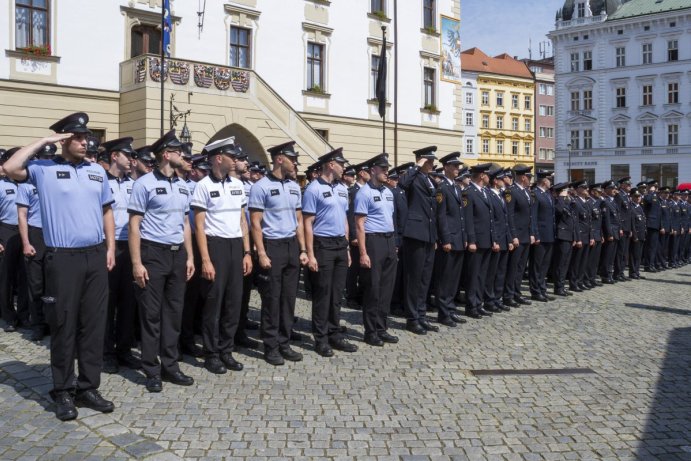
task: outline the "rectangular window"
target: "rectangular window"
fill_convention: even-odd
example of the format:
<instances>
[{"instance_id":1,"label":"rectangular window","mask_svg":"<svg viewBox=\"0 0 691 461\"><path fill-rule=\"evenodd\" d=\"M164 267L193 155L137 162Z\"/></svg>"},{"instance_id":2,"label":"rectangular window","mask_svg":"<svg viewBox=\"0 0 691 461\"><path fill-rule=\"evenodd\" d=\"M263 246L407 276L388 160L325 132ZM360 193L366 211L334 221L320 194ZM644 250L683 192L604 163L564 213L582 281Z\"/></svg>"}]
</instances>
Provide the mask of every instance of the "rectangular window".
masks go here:
<instances>
[{"instance_id":1,"label":"rectangular window","mask_svg":"<svg viewBox=\"0 0 691 461\"><path fill-rule=\"evenodd\" d=\"M618 127L617 129L616 127L616 147L618 148L622 148L626 147L626 128L622 127Z\"/></svg>"},{"instance_id":2,"label":"rectangular window","mask_svg":"<svg viewBox=\"0 0 691 461\"><path fill-rule=\"evenodd\" d=\"M519 142L517 141L512 141L512 155L517 156L519 151Z\"/></svg>"},{"instance_id":3,"label":"rectangular window","mask_svg":"<svg viewBox=\"0 0 691 461\"><path fill-rule=\"evenodd\" d=\"M307 84L306 89L316 91L325 91L325 88L323 80L323 67L324 63L323 58L323 54L324 46L316 43L308 42L306 70L307 78Z\"/></svg>"},{"instance_id":4,"label":"rectangular window","mask_svg":"<svg viewBox=\"0 0 691 461\"><path fill-rule=\"evenodd\" d=\"M676 82L670 82L672 83L668 83L668 104L675 104L679 103L679 84Z\"/></svg>"},{"instance_id":5,"label":"rectangular window","mask_svg":"<svg viewBox=\"0 0 691 461\"><path fill-rule=\"evenodd\" d=\"M474 122L474 117L472 112L466 112L465 117L465 122L466 126L473 126Z\"/></svg>"},{"instance_id":6,"label":"rectangular window","mask_svg":"<svg viewBox=\"0 0 691 461\"><path fill-rule=\"evenodd\" d=\"M30 47L40 47L46 49L47 54L50 54L49 0L16 0L15 7L15 45L16 49L24 49Z\"/></svg>"},{"instance_id":7,"label":"rectangular window","mask_svg":"<svg viewBox=\"0 0 691 461\"><path fill-rule=\"evenodd\" d=\"M583 54L583 67L584 71L592 70L592 51L584 51Z\"/></svg>"},{"instance_id":8,"label":"rectangular window","mask_svg":"<svg viewBox=\"0 0 691 461\"><path fill-rule=\"evenodd\" d=\"M514 131L518 131L519 121L519 119L515 117L513 117L512 120L512 130Z\"/></svg>"},{"instance_id":9,"label":"rectangular window","mask_svg":"<svg viewBox=\"0 0 691 461\"><path fill-rule=\"evenodd\" d=\"M503 129L503 125L504 117L500 115L497 115L496 118L496 128L499 129Z\"/></svg>"},{"instance_id":10,"label":"rectangular window","mask_svg":"<svg viewBox=\"0 0 691 461\"><path fill-rule=\"evenodd\" d=\"M503 107L503 99L504 93L502 92L497 92L496 97L496 105L500 107Z\"/></svg>"},{"instance_id":11,"label":"rectangular window","mask_svg":"<svg viewBox=\"0 0 691 461\"><path fill-rule=\"evenodd\" d=\"M489 115L487 114L483 114L482 117L482 128L489 128Z\"/></svg>"},{"instance_id":12,"label":"rectangular window","mask_svg":"<svg viewBox=\"0 0 691 461\"><path fill-rule=\"evenodd\" d=\"M547 89L547 85L543 83L540 83L538 87L538 91L540 95L546 95Z\"/></svg>"},{"instance_id":13,"label":"rectangular window","mask_svg":"<svg viewBox=\"0 0 691 461\"><path fill-rule=\"evenodd\" d=\"M435 0L423 0L423 27L426 29L432 29L436 30L435 11Z\"/></svg>"},{"instance_id":14,"label":"rectangular window","mask_svg":"<svg viewBox=\"0 0 691 461\"><path fill-rule=\"evenodd\" d=\"M652 43L646 43L642 44L642 63L645 64L652 64Z\"/></svg>"},{"instance_id":15,"label":"rectangular window","mask_svg":"<svg viewBox=\"0 0 691 461\"><path fill-rule=\"evenodd\" d=\"M324 140L328 142L329 136L329 130L325 129L315 129L315 130L322 138Z\"/></svg>"},{"instance_id":16,"label":"rectangular window","mask_svg":"<svg viewBox=\"0 0 691 461\"><path fill-rule=\"evenodd\" d=\"M519 96L517 95L512 95L512 108L514 109L518 109L519 105Z\"/></svg>"},{"instance_id":17,"label":"rectangular window","mask_svg":"<svg viewBox=\"0 0 691 461\"><path fill-rule=\"evenodd\" d=\"M575 150L581 149L580 148L580 132L577 130L571 130L570 135L570 143L571 145L570 149Z\"/></svg>"},{"instance_id":18,"label":"rectangular window","mask_svg":"<svg viewBox=\"0 0 691 461\"><path fill-rule=\"evenodd\" d=\"M524 105L524 109L527 110L531 110L532 104L532 100L530 95L525 95Z\"/></svg>"},{"instance_id":19,"label":"rectangular window","mask_svg":"<svg viewBox=\"0 0 691 461\"><path fill-rule=\"evenodd\" d=\"M667 164L641 164L641 180L645 181L655 179L661 187L675 187L678 183L678 164L674 163Z\"/></svg>"},{"instance_id":20,"label":"rectangular window","mask_svg":"<svg viewBox=\"0 0 691 461\"><path fill-rule=\"evenodd\" d=\"M625 177L630 176L630 169L628 164L611 164L611 173L610 178L621 178Z\"/></svg>"},{"instance_id":21,"label":"rectangular window","mask_svg":"<svg viewBox=\"0 0 691 461\"><path fill-rule=\"evenodd\" d=\"M592 90L584 90L583 93L583 109L586 110L592 110Z\"/></svg>"},{"instance_id":22,"label":"rectangular window","mask_svg":"<svg viewBox=\"0 0 691 461\"><path fill-rule=\"evenodd\" d=\"M378 13L378 12L386 14L386 0L371 0L371 13Z\"/></svg>"},{"instance_id":23,"label":"rectangular window","mask_svg":"<svg viewBox=\"0 0 691 461\"><path fill-rule=\"evenodd\" d=\"M554 149L547 149L547 160L554 160Z\"/></svg>"},{"instance_id":24,"label":"rectangular window","mask_svg":"<svg viewBox=\"0 0 691 461\"><path fill-rule=\"evenodd\" d=\"M642 89L642 105L644 106L648 106L653 105L653 89L652 85L644 85Z\"/></svg>"},{"instance_id":25,"label":"rectangular window","mask_svg":"<svg viewBox=\"0 0 691 461\"><path fill-rule=\"evenodd\" d=\"M578 52L576 52L570 54L571 72L577 72L581 69L579 69L580 65L580 56Z\"/></svg>"},{"instance_id":26,"label":"rectangular window","mask_svg":"<svg viewBox=\"0 0 691 461\"><path fill-rule=\"evenodd\" d=\"M668 145L675 146L679 144L679 126L676 124L671 124L669 125L668 126Z\"/></svg>"},{"instance_id":27,"label":"rectangular window","mask_svg":"<svg viewBox=\"0 0 691 461\"><path fill-rule=\"evenodd\" d=\"M626 107L626 88L624 87L620 87L616 89L616 107L618 108L622 108Z\"/></svg>"},{"instance_id":28,"label":"rectangular window","mask_svg":"<svg viewBox=\"0 0 691 461\"><path fill-rule=\"evenodd\" d=\"M586 129L584 130L583 131L583 149L592 149L592 129Z\"/></svg>"},{"instance_id":29,"label":"rectangular window","mask_svg":"<svg viewBox=\"0 0 691 461\"><path fill-rule=\"evenodd\" d=\"M668 61L677 61L678 59L678 40L669 40L668 43Z\"/></svg>"},{"instance_id":30,"label":"rectangular window","mask_svg":"<svg viewBox=\"0 0 691 461\"><path fill-rule=\"evenodd\" d=\"M424 107L427 108L436 107L435 96L435 74L436 70L434 68L424 67Z\"/></svg>"},{"instance_id":31,"label":"rectangular window","mask_svg":"<svg viewBox=\"0 0 691 461\"><path fill-rule=\"evenodd\" d=\"M529 132L532 131L532 124L530 119L526 119L524 123L524 130Z\"/></svg>"},{"instance_id":32,"label":"rectangular window","mask_svg":"<svg viewBox=\"0 0 691 461\"><path fill-rule=\"evenodd\" d=\"M541 148L540 147L538 154L538 158L541 160L545 160L546 158L547 153L547 149Z\"/></svg>"},{"instance_id":33,"label":"rectangular window","mask_svg":"<svg viewBox=\"0 0 691 461\"><path fill-rule=\"evenodd\" d=\"M527 156L531 156L532 154L532 145L530 142L526 142L524 145L524 155Z\"/></svg>"},{"instance_id":34,"label":"rectangular window","mask_svg":"<svg viewBox=\"0 0 691 461\"><path fill-rule=\"evenodd\" d=\"M577 8L577 17L579 18L583 18L585 15L585 3L578 3Z\"/></svg>"},{"instance_id":35,"label":"rectangular window","mask_svg":"<svg viewBox=\"0 0 691 461\"><path fill-rule=\"evenodd\" d=\"M376 86L380 56L374 53L371 57L370 82L370 99L376 99L377 95Z\"/></svg>"},{"instance_id":36,"label":"rectangular window","mask_svg":"<svg viewBox=\"0 0 691 461\"><path fill-rule=\"evenodd\" d=\"M466 153L469 154L473 154L474 148L474 144L473 139L467 139L466 142Z\"/></svg>"},{"instance_id":37,"label":"rectangular window","mask_svg":"<svg viewBox=\"0 0 691 461\"><path fill-rule=\"evenodd\" d=\"M131 42L130 57L136 57L148 53L158 55L160 55L161 37L161 33L155 26L145 25L132 26L131 33Z\"/></svg>"},{"instance_id":38,"label":"rectangular window","mask_svg":"<svg viewBox=\"0 0 691 461\"><path fill-rule=\"evenodd\" d=\"M467 106L468 105L472 105L473 103L473 93L469 92L466 92L465 101Z\"/></svg>"},{"instance_id":39,"label":"rectangular window","mask_svg":"<svg viewBox=\"0 0 691 461\"><path fill-rule=\"evenodd\" d=\"M484 106L488 106L489 104L489 92L487 91L483 91L482 94L482 105Z\"/></svg>"},{"instance_id":40,"label":"rectangular window","mask_svg":"<svg viewBox=\"0 0 691 461\"><path fill-rule=\"evenodd\" d=\"M616 50L616 67L623 67L626 65L625 54L625 47L617 47Z\"/></svg>"},{"instance_id":41,"label":"rectangular window","mask_svg":"<svg viewBox=\"0 0 691 461\"><path fill-rule=\"evenodd\" d=\"M542 138L552 138L554 137L554 133L553 128L545 127L540 127L540 132L539 136Z\"/></svg>"},{"instance_id":42,"label":"rectangular window","mask_svg":"<svg viewBox=\"0 0 691 461\"><path fill-rule=\"evenodd\" d=\"M251 66L250 41L251 33L250 29L231 26L230 45L230 65L235 67L250 68Z\"/></svg>"},{"instance_id":43,"label":"rectangular window","mask_svg":"<svg viewBox=\"0 0 691 461\"><path fill-rule=\"evenodd\" d=\"M578 111L580 108L580 96L579 92L575 91L577 92L571 92L571 111Z\"/></svg>"},{"instance_id":44,"label":"rectangular window","mask_svg":"<svg viewBox=\"0 0 691 461\"><path fill-rule=\"evenodd\" d=\"M497 154L503 155L504 153L504 141L502 140L498 140L497 143Z\"/></svg>"},{"instance_id":45,"label":"rectangular window","mask_svg":"<svg viewBox=\"0 0 691 461\"><path fill-rule=\"evenodd\" d=\"M549 96L553 96L554 94L554 86L552 85L547 85L547 95Z\"/></svg>"},{"instance_id":46,"label":"rectangular window","mask_svg":"<svg viewBox=\"0 0 691 461\"><path fill-rule=\"evenodd\" d=\"M485 154L489 153L489 143L490 143L489 139L484 138L483 140L482 138L482 152Z\"/></svg>"},{"instance_id":47,"label":"rectangular window","mask_svg":"<svg viewBox=\"0 0 691 461\"><path fill-rule=\"evenodd\" d=\"M653 143L653 129L652 125L646 125L642 127L643 139L643 147L652 147Z\"/></svg>"}]
</instances>

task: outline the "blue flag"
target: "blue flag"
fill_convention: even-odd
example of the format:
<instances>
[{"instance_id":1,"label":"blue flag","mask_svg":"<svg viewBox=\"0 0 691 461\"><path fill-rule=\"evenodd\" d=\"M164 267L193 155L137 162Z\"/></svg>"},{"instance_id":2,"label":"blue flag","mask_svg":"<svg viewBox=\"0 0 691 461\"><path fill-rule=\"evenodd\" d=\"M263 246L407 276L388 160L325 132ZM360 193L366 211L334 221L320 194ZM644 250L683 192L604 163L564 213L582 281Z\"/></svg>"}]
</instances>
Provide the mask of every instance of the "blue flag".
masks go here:
<instances>
[{"instance_id":1,"label":"blue flag","mask_svg":"<svg viewBox=\"0 0 691 461\"><path fill-rule=\"evenodd\" d=\"M170 0L164 0L162 12L163 16L163 50L166 57L170 57L171 53L171 41L172 21L170 11Z\"/></svg>"}]
</instances>

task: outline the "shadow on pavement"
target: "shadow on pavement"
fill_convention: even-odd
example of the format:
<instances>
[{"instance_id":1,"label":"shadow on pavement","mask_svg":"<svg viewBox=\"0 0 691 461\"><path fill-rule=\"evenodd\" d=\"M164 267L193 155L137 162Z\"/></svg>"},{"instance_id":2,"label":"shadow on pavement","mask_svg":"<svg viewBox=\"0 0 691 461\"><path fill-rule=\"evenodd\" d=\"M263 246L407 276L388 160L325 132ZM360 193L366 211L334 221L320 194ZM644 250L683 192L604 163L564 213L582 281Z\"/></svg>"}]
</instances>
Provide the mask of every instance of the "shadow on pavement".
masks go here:
<instances>
[{"instance_id":1,"label":"shadow on pavement","mask_svg":"<svg viewBox=\"0 0 691 461\"><path fill-rule=\"evenodd\" d=\"M691 287L691 281L679 281L663 279L659 279L647 278L646 281L650 282L654 282L670 284L685 285ZM675 274L678 275L690 275L688 274Z\"/></svg>"},{"instance_id":2,"label":"shadow on pavement","mask_svg":"<svg viewBox=\"0 0 691 461\"><path fill-rule=\"evenodd\" d=\"M641 461L664 460L673 460L678 461L691 459L691 328L678 328L671 331L668 338L666 356L658 380L653 401L649 411L645 428L637 455L637 459Z\"/></svg>"},{"instance_id":3,"label":"shadow on pavement","mask_svg":"<svg viewBox=\"0 0 691 461\"><path fill-rule=\"evenodd\" d=\"M10 377L13 382L9 385L5 379L1 385L9 387L11 386L18 395L27 400L31 400L42 406L46 410L53 411L53 403L47 392L52 388L52 382L37 371L36 368L41 368L49 366L48 364L29 366L23 362L15 360L0 363L0 373Z\"/></svg>"},{"instance_id":4,"label":"shadow on pavement","mask_svg":"<svg viewBox=\"0 0 691 461\"><path fill-rule=\"evenodd\" d=\"M673 314L691 316L691 310L687 310L678 308L674 308L659 306L648 305L644 304L630 303L625 303L624 306L634 308L654 311Z\"/></svg>"}]
</instances>

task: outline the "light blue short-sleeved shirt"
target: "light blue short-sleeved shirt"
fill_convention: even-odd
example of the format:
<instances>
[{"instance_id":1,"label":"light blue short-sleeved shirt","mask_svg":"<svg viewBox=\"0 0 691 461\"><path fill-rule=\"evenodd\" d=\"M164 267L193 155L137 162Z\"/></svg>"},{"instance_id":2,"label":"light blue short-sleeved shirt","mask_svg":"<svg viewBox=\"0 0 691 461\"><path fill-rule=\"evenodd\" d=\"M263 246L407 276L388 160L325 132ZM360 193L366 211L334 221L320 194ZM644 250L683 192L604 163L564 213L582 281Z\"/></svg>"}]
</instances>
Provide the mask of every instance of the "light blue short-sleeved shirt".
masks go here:
<instances>
[{"instance_id":1,"label":"light blue short-sleeved shirt","mask_svg":"<svg viewBox=\"0 0 691 461\"><path fill-rule=\"evenodd\" d=\"M297 219L296 212L302 208L300 188L296 182L288 179L281 180L269 173L265 177L258 181L252 186L248 204L250 211L263 211L262 228L264 237L268 239L277 239L295 237L297 228Z\"/></svg>"},{"instance_id":2,"label":"light blue short-sleeved shirt","mask_svg":"<svg viewBox=\"0 0 691 461\"><path fill-rule=\"evenodd\" d=\"M184 223L189 211L189 189L186 183L177 176L169 178L162 174L160 170L156 169L136 180L134 184L128 207L128 213L143 215L140 227L140 234L142 239L148 240L167 245L176 245L184 243Z\"/></svg>"},{"instance_id":3,"label":"light blue short-sleeved shirt","mask_svg":"<svg viewBox=\"0 0 691 461\"><path fill-rule=\"evenodd\" d=\"M28 182L36 186L38 191L44 239L47 247L68 248L82 248L102 243L104 234L103 217L103 209L114 202L109 188L105 170L99 165L84 161L75 165L68 162L59 156L53 159L30 161L27 166Z\"/></svg>"},{"instance_id":4,"label":"light blue short-sleeved shirt","mask_svg":"<svg viewBox=\"0 0 691 461\"><path fill-rule=\"evenodd\" d=\"M302 201L302 210L305 215L314 215L313 232L315 236L322 237L344 237L346 234L346 229L348 202L348 191L342 184L338 183L330 184L318 177L316 180L311 182L306 189Z\"/></svg>"},{"instance_id":5,"label":"light blue short-sleeved shirt","mask_svg":"<svg viewBox=\"0 0 691 461\"><path fill-rule=\"evenodd\" d=\"M128 241L128 231L129 219L128 206L134 183L130 177L125 175L123 178L118 178L107 173L110 190L113 195L114 203L112 207L115 221L115 239L118 241Z\"/></svg>"},{"instance_id":6,"label":"light blue short-sleeved shirt","mask_svg":"<svg viewBox=\"0 0 691 461\"><path fill-rule=\"evenodd\" d=\"M245 193L246 202L249 202L249 200L251 189L254 183L248 180L242 180ZM248 207L246 205L245 209L247 225L250 230L250 236L251 234L251 229L250 212Z\"/></svg>"},{"instance_id":7,"label":"light blue short-sleeved shirt","mask_svg":"<svg viewBox=\"0 0 691 461\"><path fill-rule=\"evenodd\" d=\"M16 203L17 207L22 207L27 208L27 222L30 227L42 228L39 198L37 189L34 185L27 183L20 183L18 187Z\"/></svg>"},{"instance_id":8,"label":"light blue short-sleeved shirt","mask_svg":"<svg viewBox=\"0 0 691 461\"><path fill-rule=\"evenodd\" d=\"M2 178L0 181L0 223L13 225L17 225L18 221L16 203L18 187L17 183L7 178Z\"/></svg>"},{"instance_id":9,"label":"light blue short-sleeved shirt","mask_svg":"<svg viewBox=\"0 0 691 461\"><path fill-rule=\"evenodd\" d=\"M394 198L393 194L389 188L383 185L376 189L368 183L360 187L355 196L354 203L354 211L355 215L362 215L366 216L365 223L365 233L385 233L394 231L393 215L394 211Z\"/></svg>"}]
</instances>

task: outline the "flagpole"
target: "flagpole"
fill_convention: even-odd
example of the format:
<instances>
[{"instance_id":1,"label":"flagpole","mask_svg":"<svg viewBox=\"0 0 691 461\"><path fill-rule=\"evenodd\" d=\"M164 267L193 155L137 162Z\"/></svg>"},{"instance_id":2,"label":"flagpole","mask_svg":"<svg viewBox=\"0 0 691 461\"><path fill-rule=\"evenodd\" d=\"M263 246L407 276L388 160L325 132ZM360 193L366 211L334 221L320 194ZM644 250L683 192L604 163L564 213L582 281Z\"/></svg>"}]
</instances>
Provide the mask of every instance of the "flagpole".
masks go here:
<instances>
[{"instance_id":1,"label":"flagpole","mask_svg":"<svg viewBox=\"0 0 691 461\"><path fill-rule=\"evenodd\" d=\"M160 68L160 80L161 84L160 93L160 136L162 137L164 133L164 80L165 52L165 5L166 1L161 1L161 45Z\"/></svg>"},{"instance_id":2,"label":"flagpole","mask_svg":"<svg viewBox=\"0 0 691 461\"><path fill-rule=\"evenodd\" d=\"M398 138L398 65L398 54L397 49L398 39L397 16L397 0L394 0L394 12L393 14L394 28L394 98L393 105L394 103L394 135L393 139L394 157L394 166L398 167L398 154L397 150Z\"/></svg>"},{"instance_id":3,"label":"flagpole","mask_svg":"<svg viewBox=\"0 0 691 461\"><path fill-rule=\"evenodd\" d=\"M382 117L382 153L386 153L386 114L384 110L384 114ZM386 26L382 24L381 30L382 28L382 56L386 56Z\"/></svg>"}]
</instances>

